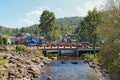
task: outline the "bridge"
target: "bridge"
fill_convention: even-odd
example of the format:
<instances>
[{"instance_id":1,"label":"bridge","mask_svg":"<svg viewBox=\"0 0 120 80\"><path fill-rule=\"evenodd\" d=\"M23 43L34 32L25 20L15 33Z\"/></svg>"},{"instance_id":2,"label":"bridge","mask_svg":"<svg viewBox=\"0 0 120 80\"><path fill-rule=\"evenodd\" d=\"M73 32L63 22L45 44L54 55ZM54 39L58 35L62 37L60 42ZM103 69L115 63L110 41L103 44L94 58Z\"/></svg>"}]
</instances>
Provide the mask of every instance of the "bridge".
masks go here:
<instances>
[{"instance_id":1,"label":"bridge","mask_svg":"<svg viewBox=\"0 0 120 80\"><path fill-rule=\"evenodd\" d=\"M67 45L59 46L61 45L49 45L49 46L46 44L41 45L43 46L39 45L41 46L27 46L28 50L29 49L37 50L35 49L40 50L42 50L44 54L47 54L50 50L52 52L56 52L60 55L61 55L61 51L66 50L70 50L74 52L77 56L81 53L84 52L93 52L94 51L93 47L88 46L84 46L74 45L75 46L71 45L67 46L69 45L65 46ZM101 49L98 47L96 47L95 50L97 52Z\"/></svg>"}]
</instances>

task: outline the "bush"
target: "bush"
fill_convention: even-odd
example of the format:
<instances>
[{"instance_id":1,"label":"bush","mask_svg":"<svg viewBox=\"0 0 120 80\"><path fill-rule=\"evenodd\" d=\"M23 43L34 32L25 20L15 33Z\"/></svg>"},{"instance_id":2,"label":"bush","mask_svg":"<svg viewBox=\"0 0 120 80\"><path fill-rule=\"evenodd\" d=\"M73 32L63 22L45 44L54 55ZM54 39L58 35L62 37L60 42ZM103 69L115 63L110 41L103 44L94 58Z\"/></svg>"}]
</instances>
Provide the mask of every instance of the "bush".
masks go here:
<instances>
[{"instance_id":1,"label":"bush","mask_svg":"<svg viewBox=\"0 0 120 80\"><path fill-rule=\"evenodd\" d=\"M0 60L3 60L4 58L4 57L1 53L0 55Z\"/></svg>"},{"instance_id":2,"label":"bush","mask_svg":"<svg viewBox=\"0 0 120 80\"><path fill-rule=\"evenodd\" d=\"M99 61L97 52L95 55L92 53L86 53L82 55L86 58L89 58L91 60L95 63L97 64Z\"/></svg>"},{"instance_id":3,"label":"bush","mask_svg":"<svg viewBox=\"0 0 120 80\"><path fill-rule=\"evenodd\" d=\"M17 45L16 47L16 51L25 51L27 49L25 45Z\"/></svg>"},{"instance_id":4,"label":"bush","mask_svg":"<svg viewBox=\"0 0 120 80\"><path fill-rule=\"evenodd\" d=\"M0 34L0 45L4 44L3 43L2 36Z\"/></svg>"},{"instance_id":5,"label":"bush","mask_svg":"<svg viewBox=\"0 0 120 80\"><path fill-rule=\"evenodd\" d=\"M38 51L35 52L37 55L41 57L42 56L44 56L43 52L38 50Z\"/></svg>"},{"instance_id":6,"label":"bush","mask_svg":"<svg viewBox=\"0 0 120 80\"><path fill-rule=\"evenodd\" d=\"M111 79L112 80L120 80L120 76L119 78L120 72L120 43L118 42L119 43L114 43L106 44L103 46L102 47L102 48L99 55L100 57L99 56L100 60L100 61L103 65L103 66L107 71L107 72L109 75Z\"/></svg>"},{"instance_id":7,"label":"bush","mask_svg":"<svg viewBox=\"0 0 120 80\"><path fill-rule=\"evenodd\" d=\"M52 58L53 56L53 54L47 54L48 59L49 58Z\"/></svg>"}]
</instances>

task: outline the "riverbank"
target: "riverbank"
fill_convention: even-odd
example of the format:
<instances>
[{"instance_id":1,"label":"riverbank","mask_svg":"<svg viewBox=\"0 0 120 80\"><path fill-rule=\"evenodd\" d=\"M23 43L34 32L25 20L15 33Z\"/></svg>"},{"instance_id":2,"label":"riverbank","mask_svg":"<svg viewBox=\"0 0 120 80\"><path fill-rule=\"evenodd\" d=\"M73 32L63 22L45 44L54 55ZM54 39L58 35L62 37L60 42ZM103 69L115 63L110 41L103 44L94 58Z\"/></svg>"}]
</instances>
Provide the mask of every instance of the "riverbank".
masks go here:
<instances>
[{"instance_id":1,"label":"riverbank","mask_svg":"<svg viewBox=\"0 0 120 80\"><path fill-rule=\"evenodd\" d=\"M50 63L54 60L52 60L46 57L36 54L37 53L34 51L29 52L25 51L24 52L20 51L18 52L14 51L2 51L4 52L0 52L0 55L3 55L3 60L0 60L0 80L35 80L33 79L37 78L41 76L42 73L43 75L46 69L46 66L45 65ZM58 59L60 60L60 64L61 66L68 65L69 63L66 64L65 59L69 59L67 60L71 62L71 64L69 65L75 64L77 66L78 64L78 69L81 65L87 64L98 76L99 78L100 76L99 80L109 80L107 75L105 73L104 69L103 69L101 64L97 63L95 63L91 60L89 58L79 57L74 57L70 58L69 56L65 56L61 58L59 56ZM78 61L82 61L84 63L82 63ZM71 67L73 70L74 66L73 65L73 68ZM40 52L38 51L36 52L38 53ZM74 60L72 61L69 60ZM81 74L80 72L79 74ZM73 71L74 73L74 70Z\"/></svg>"},{"instance_id":2,"label":"riverbank","mask_svg":"<svg viewBox=\"0 0 120 80\"><path fill-rule=\"evenodd\" d=\"M0 80L35 80L33 79L39 77L42 72L42 70L46 64L50 63L52 60L47 58L47 57L36 55L38 54L34 54L36 53L32 51L33 52L24 52L20 51L22 52L10 51L2 51L4 52L0 52L0 56L1 55L3 56L3 60L5 61L3 64L1 59L0 61L2 64L0 66Z\"/></svg>"},{"instance_id":3,"label":"riverbank","mask_svg":"<svg viewBox=\"0 0 120 80\"><path fill-rule=\"evenodd\" d=\"M98 77L102 77L98 79L101 80L110 80L108 75L106 71L106 69L104 69L102 64L100 64L99 60L98 62L98 57L96 57L98 56L94 57L94 54L87 54L87 56L83 55L80 57L76 57L72 56L74 57L67 56L63 56L58 58L60 61L61 59L61 63L65 64L65 60L71 60L69 61L74 60L79 60L88 65L98 76ZM73 62L77 64L77 61ZM72 62L71 61L71 63L72 63Z\"/></svg>"},{"instance_id":4,"label":"riverbank","mask_svg":"<svg viewBox=\"0 0 120 80\"><path fill-rule=\"evenodd\" d=\"M99 75L97 76L101 76L101 79L99 80L110 80L110 79L107 73L105 68L103 68L103 66L99 61L97 57L98 56L94 57L94 54L87 54L87 56L84 56L84 58L83 62L88 64L89 67L93 69L96 73L97 74ZM88 57L88 55L89 55L89 56Z\"/></svg>"}]
</instances>

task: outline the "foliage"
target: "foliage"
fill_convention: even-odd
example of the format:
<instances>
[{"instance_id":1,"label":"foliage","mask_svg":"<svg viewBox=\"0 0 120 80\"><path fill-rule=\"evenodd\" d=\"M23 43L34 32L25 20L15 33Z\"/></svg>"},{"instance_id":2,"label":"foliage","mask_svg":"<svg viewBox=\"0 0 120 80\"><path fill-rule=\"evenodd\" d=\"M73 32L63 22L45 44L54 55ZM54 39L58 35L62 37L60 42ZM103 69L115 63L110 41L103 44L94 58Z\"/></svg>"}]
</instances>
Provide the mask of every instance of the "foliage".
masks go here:
<instances>
[{"instance_id":1,"label":"foliage","mask_svg":"<svg viewBox=\"0 0 120 80\"><path fill-rule=\"evenodd\" d=\"M98 34L100 39L104 39L106 42L102 47L102 48L99 55L100 62L104 65L103 66L107 71L111 79L112 80L120 80L120 76L119 78L120 72L120 41L119 43L120 39L120 21L119 23L120 19L120 4L117 3L120 3L120 1L118 0L108 0L107 3L107 7L106 5L107 11L104 11L105 19L105 23L103 24L98 28L97 29Z\"/></svg>"},{"instance_id":2,"label":"foliage","mask_svg":"<svg viewBox=\"0 0 120 80\"><path fill-rule=\"evenodd\" d=\"M94 52L95 54L95 47L98 37L96 32L96 28L104 22L102 21L104 21L102 12L96 10L98 9L94 8L93 11L88 11L88 15L80 22L81 28L80 29L80 33L79 33L82 38L85 38L82 40L86 41L90 41L89 42L93 43Z\"/></svg>"},{"instance_id":3,"label":"foliage","mask_svg":"<svg viewBox=\"0 0 120 80\"><path fill-rule=\"evenodd\" d=\"M3 60L0 60L0 67L5 65L7 62L5 59L1 59ZM2 80L3 80L3 79L2 78Z\"/></svg>"},{"instance_id":4,"label":"foliage","mask_svg":"<svg viewBox=\"0 0 120 80\"><path fill-rule=\"evenodd\" d=\"M1 53L0 56L0 60L4 59L4 57Z\"/></svg>"},{"instance_id":5,"label":"foliage","mask_svg":"<svg viewBox=\"0 0 120 80\"><path fill-rule=\"evenodd\" d=\"M48 59L49 58L52 58L53 56L53 54L47 54Z\"/></svg>"},{"instance_id":6,"label":"foliage","mask_svg":"<svg viewBox=\"0 0 120 80\"><path fill-rule=\"evenodd\" d=\"M2 36L0 34L0 45L4 44L3 43Z\"/></svg>"},{"instance_id":7,"label":"foliage","mask_svg":"<svg viewBox=\"0 0 120 80\"><path fill-rule=\"evenodd\" d=\"M55 28L54 27L54 32L51 32L50 38L51 37L52 37L52 41L55 41L60 39L60 36L65 36L63 35L75 33L77 34L80 28L80 26L78 26L80 21L82 18L80 17L66 17L64 18L60 18L56 19ZM41 31L40 28L37 27L40 25L36 24L35 24L30 26L24 26L26 27L22 26L24 27L17 29L19 28L7 28L2 26L2 34L10 36L10 35L14 35L13 36L20 33L20 34L25 35L26 33L35 34L39 37L42 36L43 36L43 34L39 32Z\"/></svg>"},{"instance_id":8,"label":"foliage","mask_svg":"<svg viewBox=\"0 0 120 80\"><path fill-rule=\"evenodd\" d=\"M27 49L25 45L17 45L16 47L16 51L25 51Z\"/></svg>"},{"instance_id":9,"label":"foliage","mask_svg":"<svg viewBox=\"0 0 120 80\"><path fill-rule=\"evenodd\" d=\"M86 53L82 55L86 58L89 58L91 60L95 63L97 64L99 61L99 59L98 56L99 58L98 53L94 54L97 56L95 58L93 53Z\"/></svg>"},{"instance_id":10,"label":"foliage","mask_svg":"<svg viewBox=\"0 0 120 80\"><path fill-rule=\"evenodd\" d=\"M99 58L101 63L102 63L105 69L107 69L108 74L109 74L112 79L113 80L120 80L116 78L119 78L120 72L120 43L110 43L112 44L107 44L103 46L100 52Z\"/></svg>"},{"instance_id":11,"label":"foliage","mask_svg":"<svg viewBox=\"0 0 120 80\"><path fill-rule=\"evenodd\" d=\"M42 57L40 56L44 56L43 52L38 50L35 52L38 56Z\"/></svg>"},{"instance_id":12,"label":"foliage","mask_svg":"<svg viewBox=\"0 0 120 80\"><path fill-rule=\"evenodd\" d=\"M0 34L2 30L2 26L0 26Z\"/></svg>"},{"instance_id":13,"label":"foliage","mask_svg":"<svg viewBox=\"0 0 120 80\"><path fill-rule=\"evenodd\" d=\"M41 31L41 33L45 33L45 36L48 37L50 37L47 35L52 33L50 32L54 32L55 24L56 21L54 13L47 10L44 10L40 18L40 23L39 27ZM51 41L51 36L50 39Z\"/></svg>"},{"instance_id":14,"label":"foliage","mask_svg":"<svg viewBox=\"0 0 120 80\"><path fill-rule=\"evenodd\" d=\"M3 38L3 44L7 45L5 44L7 44L7 39L10 37L6 35L4 36L3 36L2 40Z\"/></svg>"}]
</instances>

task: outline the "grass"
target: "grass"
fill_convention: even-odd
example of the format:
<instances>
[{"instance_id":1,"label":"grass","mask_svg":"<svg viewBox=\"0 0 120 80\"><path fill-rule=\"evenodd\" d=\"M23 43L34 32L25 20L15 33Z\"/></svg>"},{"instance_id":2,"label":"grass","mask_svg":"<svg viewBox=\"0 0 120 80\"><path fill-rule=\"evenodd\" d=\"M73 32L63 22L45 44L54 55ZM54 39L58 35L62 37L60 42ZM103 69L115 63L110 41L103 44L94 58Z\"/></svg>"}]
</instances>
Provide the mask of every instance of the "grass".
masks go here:
<instances>
[{"instance_id":1,"label":"grass","mask_svg":"<svg viewBox=\"0 0 120 80\"><path fill-rule=\"evenodd\" d=\"M3 60L4 58L4 57L0 52L0 60Z\"/></svg>"},{"instance_id":2,"label":"grass","mask_svg":"<svg viewBox=\"0 0 120 80\"><path fill-rule=\"evenodd\" d=\"M7 60L5 60L3 55L0 53L0 67L3 66L6 62L7 64Z\"/></svg>"},{"instance_id":3,"label":"grass","mask_svg":"<svg viewBox=\"0 0 120 80\"><path fill-rule=\"evenodd\" d=\"M94 64L95 63L98 63L99 62L97 52L95 55L92 53L85 53L87 54L83 54L85 58L88 58L92 60Z\"/></svg>"},{"instance_id":4,"label":"grass","mask_svg":"<svg viewBox=\"0 0 120 80\"><path fill-rule=\"evenodd\" d=\"M6 62L6 60L0 60L0 67L4 65Z\"/></svg>"},{"instance_id":5,"label":"grass","mask_svg":"<svg viewBox=\"0 0 120 80\"><path fill-rule=\"evenodd\" d=\"M27 49L25 45L17 45L16 47L16 51L25 51Z\"/></svg>"},{"instance_id":6,"label":"grass","mask_svg":"<svg viewBox=\"0 0 120 80\"><path fill-rule=\"evenodd\" d=\"M38 49L35 53L39 56L42 57L40 56L44 56L43 52L39 50Z\"/></svg>"}]
</instances>

